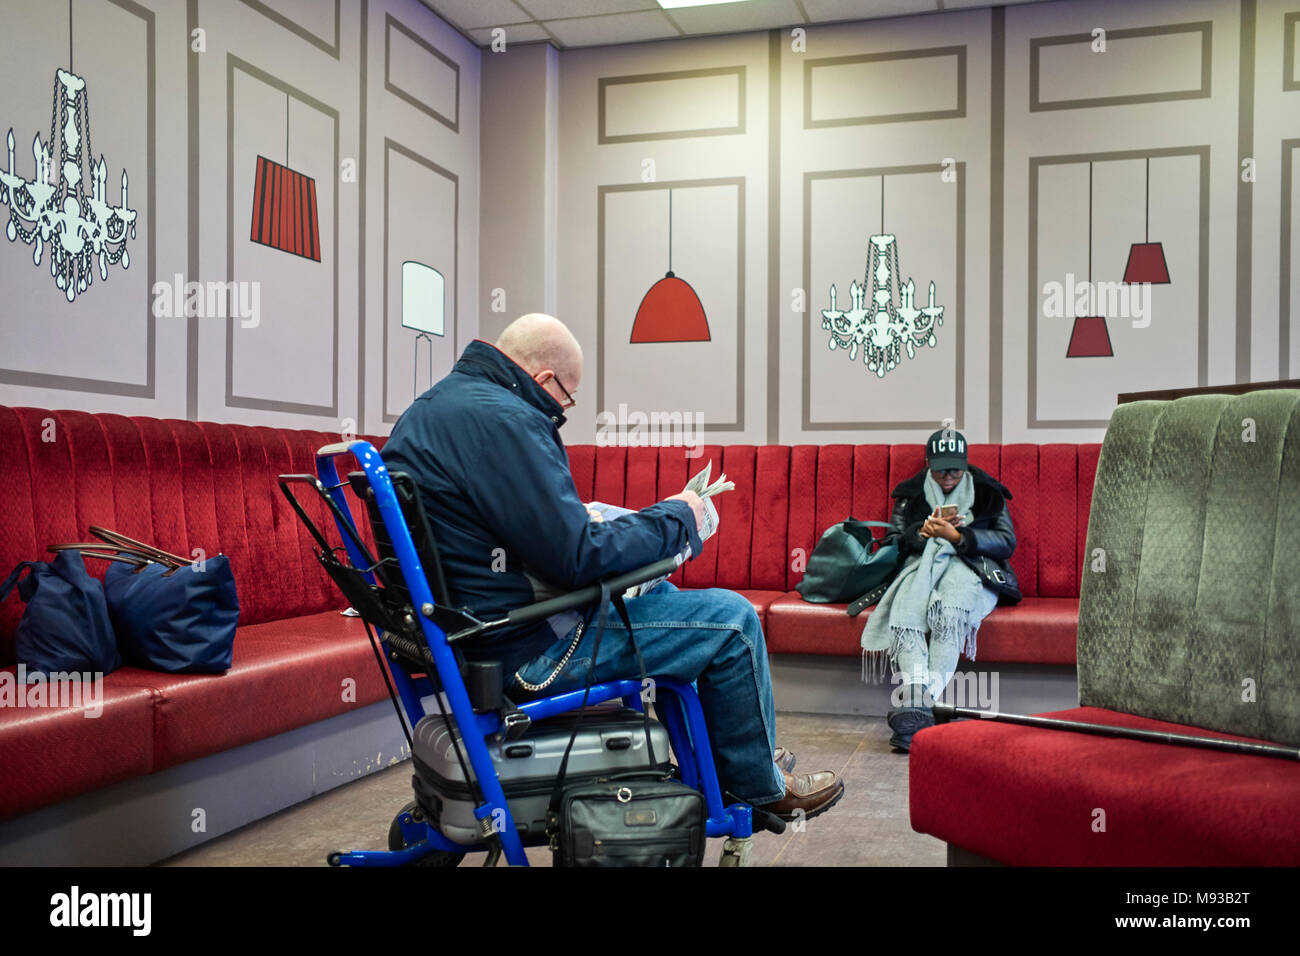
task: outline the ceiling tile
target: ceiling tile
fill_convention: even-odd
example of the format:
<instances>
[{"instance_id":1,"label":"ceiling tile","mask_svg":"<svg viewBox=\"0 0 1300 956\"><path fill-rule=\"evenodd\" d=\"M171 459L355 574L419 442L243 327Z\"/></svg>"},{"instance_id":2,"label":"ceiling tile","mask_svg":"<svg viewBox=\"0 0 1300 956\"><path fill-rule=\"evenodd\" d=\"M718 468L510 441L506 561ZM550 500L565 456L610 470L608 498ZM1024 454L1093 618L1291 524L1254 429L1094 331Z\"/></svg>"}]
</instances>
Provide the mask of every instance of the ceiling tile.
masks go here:
<instances>
[{"instance_id":1,"label":"ceiling tile","mask_svg":"<svg viewBox=\"0 0 1300 956\"><path fill-rule=\"evenodd\" d=\"M1040 0L997 0L993 2L989 0L944 0L944 6L946 10L1001 6L1034 2L1040 2Z\"/></svg>"},{"instance_id":2,"label":"ceiling tile","mask_svg":"<svg viewBox=\"0 0 1300 956\"><path fill-rule=\"evenodd\" d=\"M803 0L803 6L812 22L823 22L868 19L922 13L931 13L939 11L938 0ZM986 5L989 0L978 0Z\"/></svg>"},{"instance_id":3,"label":"ceiling tile","mask_svg":"<svg viewBox=\"0 0 1300 956\"><path fill-rule=\"evenodd\" d=\"M530 18L513 0L422 0L425 4L460 29L466 31L481 27L490 27L504 24L524 22Z\"/></svg>"},{"instance_id":4,"label":"ceiling tile","mask_svg":"<svg viewBox=\"0 0 1300 956\"><path fill-rule=\"evenodd\" d=\"M640 12L605 16L555 20L546 21L546 27L567 47L606 45L681 36L661 12Z\"/></svg>"},{"instance_id":5,"label":"ceiling tile","mask_svg":"<svg viewBox=\"0 0 1300 956\"><path fill-rule=\"evenodd\" d=\"M500 29L504 30L506 44L508 49L510 44L547 41L551 38L540 25L533 23L521 23L510 25L503 25ZM493 28L488 27L468 31L469 36L481 47L488 47L493 39L492 32Z\"/></svg>"},{"instance_id":6,"label":"ceiling tile","mask_svg":"<svg viewBox=\"0 0 1300 956\"><path fill-rule=\"evenodd\" d=\"M535 18L539 20L643 11L657 11L661 9L657 0L519 0L519 4Z\"/></svg>"}]
</instances>

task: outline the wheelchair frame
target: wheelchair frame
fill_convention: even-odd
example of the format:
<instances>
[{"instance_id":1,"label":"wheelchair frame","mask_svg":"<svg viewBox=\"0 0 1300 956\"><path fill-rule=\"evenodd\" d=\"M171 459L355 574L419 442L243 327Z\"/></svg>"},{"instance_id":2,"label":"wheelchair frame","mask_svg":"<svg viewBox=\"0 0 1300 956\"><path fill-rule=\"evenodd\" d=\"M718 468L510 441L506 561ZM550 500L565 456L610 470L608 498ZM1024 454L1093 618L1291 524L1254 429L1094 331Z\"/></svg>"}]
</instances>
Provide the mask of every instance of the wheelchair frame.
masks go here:
<instances>
[{"instance_id":1,"label":"wheelchair frame","mask_svg":"<svg viewBox=\"0 0 1300 956\"><path fill-rule=\"evenodd\" d=\"M474 811L484 838L475 844L459 844L444 836L431 821L404 811L393 822L401 829L405 850L356 850L329 854L329 865L368 866L409 866L437 852L460 854L499 847L509 865L528 865L525 850L486 744L489 738L514 739L533 721L575 711L583 706L584 690L574 690L487 712L476 712L460 670L455 644L501 627L539 620L565 609L589 605L599 598L599 584L512 611L500 619L486 621L437 605L391 477L377 449L365 440L354 440L322 446L316 453L317 475L280 475L280 488L321 547L316 556L347 597L358 584L346 574L355 571L375 595L381 590L374 571L391 558L371 560L357 531L334 458L350 452L361 466L411 600L403 619L409 633L422 635L422 647L390 631L382 620L372 620L358 607L368 629L373 625L389 652L382 657L370 634L392 698L407 735L426 714L422 700L439 692L427 673L413 675L402 663L402 658L422 660L435 669L482 799ZM683 784L703 792L708 812L707 835L745 840L753 835L753 807L740 802L724 805L700 700L691 683L649 675L654 679L656 711L666 728ZM324 500L336 524L351 568L343 564L289 489L290 482L308 483ZM643 711L641 681L628 679L591 684L586 696L587 707L618 699L631 710ZM603 582L614 594L676 568L677 561L671 558Z\"/></svg>"}]
</instances>

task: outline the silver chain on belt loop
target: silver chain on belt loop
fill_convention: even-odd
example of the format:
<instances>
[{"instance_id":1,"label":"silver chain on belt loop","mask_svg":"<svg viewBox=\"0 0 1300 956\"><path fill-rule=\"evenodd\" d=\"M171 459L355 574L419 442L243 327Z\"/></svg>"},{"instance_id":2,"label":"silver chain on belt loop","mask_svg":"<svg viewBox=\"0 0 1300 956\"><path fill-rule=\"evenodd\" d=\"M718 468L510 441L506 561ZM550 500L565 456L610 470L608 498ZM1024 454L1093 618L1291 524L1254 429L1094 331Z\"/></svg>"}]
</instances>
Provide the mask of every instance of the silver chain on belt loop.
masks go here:
<instances>
[{"instance_id":1,"label":"silver chain on belt loop","mask_svg":"<svg viewBox=\"0 0 1300 956\"><path fill-rule=\"evenodd\" d=\"M576 629L574 638L553 672L540 684L529 683L523 679L517 670L514 678L522 688L529 692L537 692L543 690L556 680L575 651L583 634L585 622L579 622Z\"/></svg>"}]
</instances>

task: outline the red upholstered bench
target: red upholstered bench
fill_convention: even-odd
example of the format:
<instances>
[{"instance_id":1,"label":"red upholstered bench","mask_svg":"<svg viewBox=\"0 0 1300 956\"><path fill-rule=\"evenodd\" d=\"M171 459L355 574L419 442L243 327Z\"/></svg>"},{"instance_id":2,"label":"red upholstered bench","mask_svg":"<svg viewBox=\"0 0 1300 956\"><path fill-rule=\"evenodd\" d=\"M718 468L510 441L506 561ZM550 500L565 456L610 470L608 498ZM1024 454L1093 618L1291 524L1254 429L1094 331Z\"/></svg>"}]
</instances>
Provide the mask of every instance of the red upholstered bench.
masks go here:
<instances>
[{"instance_id":1,"label":"red upholstered bench","mask_svg":"<svg viewBox=\"0 0 1300 956\"><path fill-rule=\"evenodd\" d=\"M844 606L806 603L795 590L808 558L824 530L849 516L864 520L887 520L892 507L890 490L924 466L923 444L894 445L706 446L699 457L687 459L682 448L569 446L571 468L580 497L640 508L680 490L688 477L710 460L736 482L736 490L718 498L721 528L698 557L670 579L683 588L725 587L747 595L761 614L770 653L856 656L867 613L850 619ZM1079 586L1099 444L971 445L970 462L1003 481L1014 496L1009 505L1019 542L1012 561L1025 596L1020 605L996 608L981 628L977 656L980 661L1059 665L1074 665Z\"/></svg>"},{"instance_id":2,"label":"red upholstered bench","mask_svg":"<svg viewBox=\"0 0 1300 956\"><path fill-rule=\"evenodd\" d=\"M0 496L7 518L0 526L0 567L6 572L21 560L46 559L46 544L86 539L88 525L103 525L175 552L190 554L194 548L230 556L241 604L232 668L222 676L175 676L125 666L104 678L103 712L91 719L78 707L0 708L0 820L115 783L281 733L379 701L387 695L361 622L338 613L346 604L311 554L309 537L274 483L279 473L314 472L314 449L340 437L320 432L0 407L0 446L8 451L0 475ZM0 607L0 668L14 672L14 633L23 605L13 596ZM103 577L105 562L87 560L90 573ZM328 520L320 504L307 500L315 519ZM343 693L346 679L355 680L355 695Z\"/></svg>"},{"instance_id":3,"label":"red upholstered bench","mask_svg":"<svg viewBox=\"0 0 1300 956\"><path fill-rule=\"evenodd\" d=\"M1293 761L969 719L922 731L914 737L909 760L911 827L977 856L1012 865L1118 865L1167 866L1293 865L1300 859L1300 827L1296 826L1300 781ZM1251 739L1090 707L1043 714L1060 719L1239 740Z\"/></svg>"},{"instance_id":4,"label":"red upholstered bench","mask_svg":"<svg viewBox=\"0 0 1300 956\"><path fill-rule=\"evenodd\" d=\"M310 539L275 485L279 473L314 472L314 450L339 437L320 432L0 406L0 441L10 452L0 473L0 492L8 517L0 528L0 570L44 555L46 544L83 539L90 524L104 525L178 553L197 548L230 556L239 589L241 612L232 669L223 676L174 677L127 666L106 677L103 715L90 722L76 708L0 709L1 820L114 783L288 731L383 699L384 687L360 622L338 615L344 601L311 555ZM720 498L721 532L673 579L683 587L726 587L747 595L763 618L771 652L854 656L864 618L848 619L843 606L807 604L793 590L824 528L848 516L883 521L890 509L889 490L924 464L919 445L710 446L692 460L679 449L571 446L571 467L580 497L640 508L676 492L707 459L736 480L737 489ZM1098 445L976 445L971 460L1009 485L1020 543L1013 561L1026 597L1019 607L997 609L982 628L979 659L1072 665L1080 567ZM0 607L0 668L14 669L13 636L22 605L13 598ZM330 526L322 506L306 498L314 520ZM344 699L343 680L356 680L355 701ZM103 576L103 562L90 561L91 572Z\"/></svg>"}]
</instances>

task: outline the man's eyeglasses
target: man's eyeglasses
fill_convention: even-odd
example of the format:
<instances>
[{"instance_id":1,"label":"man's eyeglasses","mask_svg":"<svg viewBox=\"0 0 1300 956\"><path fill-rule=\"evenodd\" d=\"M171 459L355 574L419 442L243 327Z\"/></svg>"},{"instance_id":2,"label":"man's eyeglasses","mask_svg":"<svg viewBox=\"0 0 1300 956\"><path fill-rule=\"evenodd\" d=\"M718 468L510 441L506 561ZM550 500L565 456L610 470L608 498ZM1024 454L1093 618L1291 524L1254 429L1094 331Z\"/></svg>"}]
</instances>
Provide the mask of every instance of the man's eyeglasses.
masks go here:
<instances>
[{"instance_id":1,"label":"man's eyeglasses","mask_svg":"<svg viewBox=\"0 0 1300 956\"><path fill-rule=\"evenodd\" d=\"M965 469L961 468L956 468L952 469L931 469L932 475L936 477L947 477L954 478L961 477L964 473Z\"/></svg>"},{"instance_id":2,"label":"man's eyeglasses","mask_svg":"<svg viewBox=\"0 0 1300 956\"><path fill-rule=\"evenodd\" d=\"M565 388L556 375L552 372L552 379L560 389L567 400L567 404L561 407L568 409L576 406L576 401L566 388Z\"/></svg>"}]
</instances>

